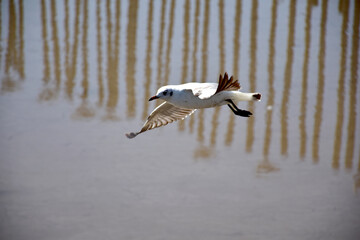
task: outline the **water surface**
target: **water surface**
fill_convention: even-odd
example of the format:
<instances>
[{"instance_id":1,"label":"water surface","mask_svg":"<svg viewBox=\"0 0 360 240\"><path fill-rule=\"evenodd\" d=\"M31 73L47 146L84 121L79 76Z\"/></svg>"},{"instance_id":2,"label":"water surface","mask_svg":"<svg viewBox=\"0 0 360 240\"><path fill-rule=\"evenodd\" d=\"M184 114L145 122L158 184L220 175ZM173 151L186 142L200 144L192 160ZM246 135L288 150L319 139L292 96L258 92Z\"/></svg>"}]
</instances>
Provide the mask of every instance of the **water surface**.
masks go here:
<instances>
[{"instance_id":1,"label":"water surface","mask_svg":"<svg viewBox=\"0 0 360 240\"><path fill-rule=\"evenodd\" d=\"M348 0L266 1L227 1L221 0L95 1L1 0L0 11L0 232L2 239L326 239L358 239L360 235L360 189L359 43L360 2ZM254 103L239 103L239 107L253 112L252 118L236 117L226 106L198 111L184 121L146 132L131 140L124 133L139 130L148 115L158 103L146 101L161 85L191 82L216 82L220 73L226 72L238 78L244 92L262 92L263 101Z\"/></svg>"}]
</instances>

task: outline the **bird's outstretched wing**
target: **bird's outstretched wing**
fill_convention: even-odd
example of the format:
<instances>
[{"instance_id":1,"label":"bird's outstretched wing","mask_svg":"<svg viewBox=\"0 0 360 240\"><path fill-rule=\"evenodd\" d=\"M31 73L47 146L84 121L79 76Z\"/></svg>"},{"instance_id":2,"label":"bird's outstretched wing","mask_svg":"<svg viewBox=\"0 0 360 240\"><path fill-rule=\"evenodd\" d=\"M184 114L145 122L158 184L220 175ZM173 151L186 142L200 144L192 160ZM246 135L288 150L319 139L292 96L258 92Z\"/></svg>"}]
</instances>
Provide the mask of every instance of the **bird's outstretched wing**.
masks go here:
<instances>
[{"instance_id":1,"label":"bird's outstretched wing","mask_svg":"<svg viewBox=\"0 0 360 240\"><path fill-rule=\"evenodd\" d=\"M220 74L218 83L202 83L197 85L199 86L195 86L191 89L194 95L201 99L207 99L218 93L222 91L235 91L240 89L241 87L238 81L239 80L234 80L233 75L229 78L227 73L225 71L224 77Z\"/></svg>"},{"instance_id":2,"label":"bird's outstretched wing","mask_svg":"<svg viewBox=\"0 0 360 240\"><path fill-rule=\"evenodd\" d=\"M132 132L125 135L129 138L133 138L137 136L139 134L148 130L149 130L163 126L178 120L182 120L193 113L197 109L188 109L177 107L167 102L164 102L154 109L147 119L147 120L140 131L136 133Z\"/></svg>"}]
</instances>

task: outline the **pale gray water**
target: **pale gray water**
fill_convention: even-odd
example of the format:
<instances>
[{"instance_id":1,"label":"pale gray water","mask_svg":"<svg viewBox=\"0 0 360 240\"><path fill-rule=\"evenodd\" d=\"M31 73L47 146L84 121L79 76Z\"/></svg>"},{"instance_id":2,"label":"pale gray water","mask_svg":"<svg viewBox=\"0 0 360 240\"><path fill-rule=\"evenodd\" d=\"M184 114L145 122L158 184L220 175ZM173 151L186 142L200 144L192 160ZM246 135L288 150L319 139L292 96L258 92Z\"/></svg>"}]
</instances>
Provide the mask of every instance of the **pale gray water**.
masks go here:
<instances>
[{"instance_id":1,"label":"pale gray water","mask_svg":"<svg viewBox=\"0 0 360 240\"><path fill-rule=\"evenodd\" d=\"M275 1L173 1L37 1L1 0L0 23L0 239L217 239L358 239L360 235L360 194L359 49L359 24L360 6L358 1ZM244 91L258 91L262 93L263 101L252 104L242 103L238 107L252 111L254 115L249 119L237 117L226 107L198 111L185 121L147 132L129 141L124 133L139 130L155 104L146 100L162 85L195 81L216 82L219 74L225 71L239 79Z\"/></svg>"}]
</instances>

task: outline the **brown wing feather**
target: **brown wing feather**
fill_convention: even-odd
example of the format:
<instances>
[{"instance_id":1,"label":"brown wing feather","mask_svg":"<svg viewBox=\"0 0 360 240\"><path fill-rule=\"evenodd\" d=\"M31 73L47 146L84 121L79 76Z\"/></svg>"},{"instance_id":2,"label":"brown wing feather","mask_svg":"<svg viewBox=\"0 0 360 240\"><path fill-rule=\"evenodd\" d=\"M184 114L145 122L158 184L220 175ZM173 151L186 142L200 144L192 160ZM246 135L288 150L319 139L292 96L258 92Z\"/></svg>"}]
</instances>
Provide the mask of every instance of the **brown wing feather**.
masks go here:
<instances>
[{"instance_id":1,"label":"brown wing feather","mask_svg":"<svg viewBox=\"0 0 360 240\"><path fill-rule=\"evenodd\" d=\"M239 90L241 87L238 81L233 79L233 76L231 76L229 80L228 75L225 71L224 78L220 73L219 80L219 81L217 89L215 93L215 94L222 91L230 91Z\"/></svg>"},{"instance_id":2,"label":"brown wing feather","mask_svg":"<svg viewBox=\"0 0 360 240\"><path fill-rule=\"evenodd\" d=\"M147 120L140 131L136 133L130 133L125 135L129 138L133 138L137 136L139 134L148 130L149 130L163 126L178 120L182 120L193 113L196 109L190 109L180 108L166 102L164 102L157 107L153 111L149 116Z\"/></svg>"}]
</instances>

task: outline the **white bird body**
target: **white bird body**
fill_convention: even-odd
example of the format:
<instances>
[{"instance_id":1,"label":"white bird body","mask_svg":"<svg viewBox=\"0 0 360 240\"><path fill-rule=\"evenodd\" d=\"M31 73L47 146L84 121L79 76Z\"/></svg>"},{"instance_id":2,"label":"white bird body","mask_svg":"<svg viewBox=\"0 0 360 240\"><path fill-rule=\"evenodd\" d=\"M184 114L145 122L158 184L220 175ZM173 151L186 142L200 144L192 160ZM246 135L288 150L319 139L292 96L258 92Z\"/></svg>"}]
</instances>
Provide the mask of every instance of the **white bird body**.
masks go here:
<instances>
[{"instance_id":1,"label":"white bird body","mask_svg":"<svg viewBox=\"0 0 360 240\"><path fill-rule=\"evenodd\" d=\"M152 112L139 132L126 134L127 138L134 138L139 134L148 130L159 127L178 120L182 120L193 113L196 109L211 108L227 104L234 113L239 116L248 117L253 114L251 112L244 110L238 109L234 102L243 101L260 101L261 97L261 93L246 93L240 92L240 86L237 80L233 80L233 76L229 79L226 72L223 77L220 75L218 83L202 83L194 82L177 85L169 85L159 88L156 95L150 98L149 101L156 99L166 100L156 108Z\"/></svg>"},{"instance_id":2,"label":"white bird body","mask_svg":"<svg viewBox=\"0 0 360 240\"><path fill-rule=\"evenodd\" d=\"M184 84L176 85L171 85L165 86L159 89L157 93L160 93L166 89L172 89L173 93L172 97L166 100L168 102L178 107L192 109L197 109L210 108L225 105L230 103L225 100L230 99L236 102L241 101L245 101L258 100L254 99L253 95L258 93L245 93L238 91L222 91L215 94L218 84L216 83L202 83L192 82Z\"/></svg>"}]
</instances>

